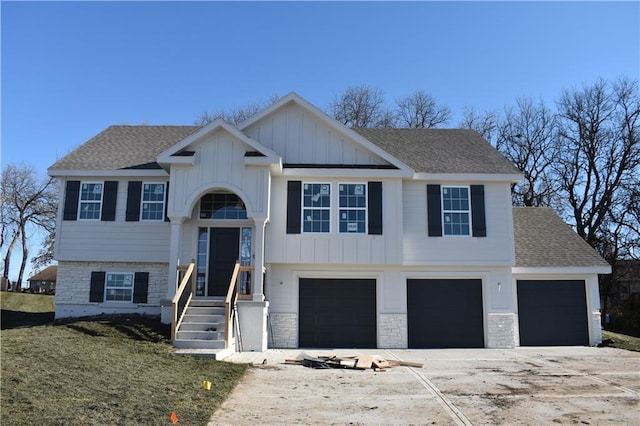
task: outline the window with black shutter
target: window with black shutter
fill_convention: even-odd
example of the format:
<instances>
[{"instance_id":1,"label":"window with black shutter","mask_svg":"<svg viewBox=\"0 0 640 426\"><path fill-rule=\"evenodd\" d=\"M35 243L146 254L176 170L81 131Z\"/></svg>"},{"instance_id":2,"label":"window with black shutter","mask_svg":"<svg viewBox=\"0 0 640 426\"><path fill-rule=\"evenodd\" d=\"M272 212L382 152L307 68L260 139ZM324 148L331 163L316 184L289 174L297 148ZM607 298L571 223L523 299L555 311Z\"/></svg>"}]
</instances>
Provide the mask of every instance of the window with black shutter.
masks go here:
<instances>
[{"instance_id":1,"label":"window with black shutter","mask_svg":"<svg viewBox=\"0 0 640 426\"><path fill-rule=\"evenodd\" d=\"M105 284L106 272L102 271L93 271L91 274L90 289L90 293L89 302L104 302L104 292Z\"/></svg>"},{"instance_id":2,"label":"window with black shutter","mask_svg":"<svg viewBox=\"0 0 640 426\"><path fill-rule=\"evenodd\" d=\"M288 181L287 186L287 226L286 230L287 234L300 234L301 230L301 203L302 181Z\"/></svg>"},{"instance_id":3,"label":"window with black shutter","mask_svg":"<svg viewBox=\"0 0 640 426\"><path fill-rule=\"evenodd\" d=\"M80 181L66 181L65 199L63 215L63 220L68 220L73 221L77 220L78 212L78 205L80 190Z\"/></svg>"}]
</instances>

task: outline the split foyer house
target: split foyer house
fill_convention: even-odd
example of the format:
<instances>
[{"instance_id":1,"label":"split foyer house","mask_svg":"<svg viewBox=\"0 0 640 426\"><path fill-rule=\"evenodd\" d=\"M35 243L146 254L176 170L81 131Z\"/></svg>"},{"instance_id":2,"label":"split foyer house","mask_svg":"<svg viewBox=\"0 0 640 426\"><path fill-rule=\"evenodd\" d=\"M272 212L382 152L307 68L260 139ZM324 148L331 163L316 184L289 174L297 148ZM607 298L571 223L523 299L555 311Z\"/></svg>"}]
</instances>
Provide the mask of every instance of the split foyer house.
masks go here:
<instances>
[{"instance_id":1,"label":"split foyer house","mask_svg":"<svg viewBox=\"0 0 640 426\"><path fill-rule=\"evenodd\" d=\"M61 195L55 256L58 261L56 318L114 313L160 314L164 322L173 322L175 343L178 347L263 350L269 347L423 348L462 347L512 347L522 345L594 345L601 341L597 274L610 272L610 266L549 209L512 208L510 187L522 178L520 172L474 131L453 129L350 129L337 122L293 92L237 126L218 119L205 126L111 126L48 168L49 175L59 178Z\"/></svg>"}]
</instances>

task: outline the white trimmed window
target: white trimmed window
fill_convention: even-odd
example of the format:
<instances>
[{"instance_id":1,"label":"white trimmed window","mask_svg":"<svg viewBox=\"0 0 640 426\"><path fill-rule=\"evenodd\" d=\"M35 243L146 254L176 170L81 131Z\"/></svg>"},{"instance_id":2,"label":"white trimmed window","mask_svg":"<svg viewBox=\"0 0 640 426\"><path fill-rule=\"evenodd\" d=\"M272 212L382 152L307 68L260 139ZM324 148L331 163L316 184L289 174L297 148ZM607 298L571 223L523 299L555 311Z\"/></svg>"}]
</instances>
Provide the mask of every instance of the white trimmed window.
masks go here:
<instances>
[{"instance_id":1,"label":"white trimmed window","mask_svg":"<svg viewBox=\"0 0 640 426\"><path fill-rule=\"evenodd\" d=\"M132 302L133 298L134 274L132 273L106 273L105 290L105 301Z\"/></svg>"},{"instance_id":2,"label":"white trimmed window","mask_svg":"<svg viewBox=\"0 0 640 426\"><path fill-rule=\"evenodd\" d=\"M79 208L79 219L84 220L100 220L102 206L103 192L103 183L82 182L80 187Z\"/></svg>"},{"instance_id":3,"label":"white trimmed window","mask_svg":"<svg viewBox=\"0 0 640 426\"><path fill-rule=\"evenodd\" d=\"M328 183L303 183L302 217L303 229L303 233L330 233L331 201L331 185Z\"/></svg>"},{"instance_id":4,"label":"white trimmed window","mask_svg":"<svg viewBox=\"0 0 640 426\"><path fill-rule=\"evenodd\" d=\"M470 195L469 187L442 187L442 201L443 227L444 235L457 236L467 236L471 235L471 212Z\"/></svg>"},{"instance_id":5,"label":"white trimmed window","mask_svg":"<svg viewBox=\"0 0 640 426\"><path fill-rule=\"evenodd\" d=\"M367 232L367 185L364 183L339 183L339 233L361 233L363 234Z\"/></svg>"},{"instance_id":6,"label":"white trimmed window","mask_svg":"<svg viewBox=\"0 0 640 426\"><path fill-rule=\"evenodd\" d=\"M165 201L165 183L143 183L142 189L141 216L141 220L152 221L164 221Z\"/></svg>"}]
</instances>

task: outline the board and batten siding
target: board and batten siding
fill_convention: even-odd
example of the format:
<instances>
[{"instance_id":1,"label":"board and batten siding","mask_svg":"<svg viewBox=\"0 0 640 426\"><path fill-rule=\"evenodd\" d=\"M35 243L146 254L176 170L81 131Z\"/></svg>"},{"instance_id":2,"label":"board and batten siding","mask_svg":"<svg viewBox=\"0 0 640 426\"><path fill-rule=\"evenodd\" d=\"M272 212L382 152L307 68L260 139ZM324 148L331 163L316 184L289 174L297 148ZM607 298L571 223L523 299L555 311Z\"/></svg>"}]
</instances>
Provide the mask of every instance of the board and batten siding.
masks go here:
<instances>
[{"instance_id":1,"label":"board and batten siding","mask_svg":"<svg viewBox=\"0 0 640 426\"><path fill-rule=\"evenodd\" d=\"M268 210L270 175L268 166L246 166L245 161L245 153L254 149L239 140L224 130L220 129L204 138L189 148L196 151L196 160L194 165L173 165L171 171L171 180L172 196L169 201L169 216L191 217L193 208L197 203L202 195L217 189L231 191L242 198L245 203L248 216L267 218Z\"/></svg>"},{"instance_id":2,"label":"board and batten siding","mask_svg":"<svg viewBox=\"0 0 640 426\"><path fill-rule=\"evenodd\" d=\"M88 261L111 262L121 261L140 262L169 262L170 226L167 221L146 221L126 222L126 215L128 181L136 181L166 183L168 178L147 177L141 178L92 178L74 178L73 180L89 182L118 181L117 194L115 208L115 217L113 221L90 220L62 220L62 211L59 215L58 232L60 238L56 238L56 260L63 261ZM64 205L64 183L61 183L62 193L60 211Z\"/></svg>"},{"instance_id":3,"label":"board and batten siding","mask_svg":"<svg viewBox=\"0 0 640 426\"><path fill-rule=\"evenodd\" d=\"M427 200L427 181L404 181L403 218L404 226L403 249L404 256L403 263L409 265L425 264L430 265L512 265L514 261L514 253L510 188L508 183L484 183L484 192L486 231L486 237L450 236L428 237ZM428 182L441 184L443 186L469 186L469 182Z\"/></svg>"},{"instance_id":4,"label":"board and batten siding","mask_svg":"<svg viewBox=\"0 0 640 426\"><path fill-rule=\"evenodd\" d=\"M286 106L243 129L244 133L272 150L282 157L284 164L365 164L386 165L386 161L331 128L315 117L308 111L294 104Z\"/></svg>"},{"instance_id":5,"label":"board and batten siding","mask_svg":"<svg viewBox=\"0 0 640 426\"><path fill-rule=\"evenodd\" d=\"M402 185L400 179L385 179L382 184L382 235L339 233L337 215L338 210L337 199L338 184L348 182L366 182L372 179L359 179L353 178L301 179L306 183L330 183L332 187L331 222L332 233L309 233L287 234L286 220L287 192L287 178L273 178L272 183L272 210L271 219L266 231L265 262L270 263L313 264L352 264L365 265L398 264L401 260L402 212Z\"/></svg>"}]
</instances>

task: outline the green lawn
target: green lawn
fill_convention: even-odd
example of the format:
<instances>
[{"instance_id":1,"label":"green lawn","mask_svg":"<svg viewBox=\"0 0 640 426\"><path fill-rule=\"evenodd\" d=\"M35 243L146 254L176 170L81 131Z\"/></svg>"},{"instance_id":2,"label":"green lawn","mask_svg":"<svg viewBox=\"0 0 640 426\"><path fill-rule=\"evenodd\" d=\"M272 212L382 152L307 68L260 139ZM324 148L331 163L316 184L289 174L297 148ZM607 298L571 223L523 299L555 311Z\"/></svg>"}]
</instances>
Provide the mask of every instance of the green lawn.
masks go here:
<instances>
[{"instance_id":1,"label":"green lawn","mask_svg":"<svg viewBox=\"0 0 640 426\"><path fill-rule=\"evenodd\" d=\"M640 338L617 333L609 331L603 330L602 333L603 340L612 339L610 340L614 341L606 346L612 347L634 351L640 352Z\"/></svg>"},{"instance_id":2,"label":"green lawn","mask_svg":"<svg viewBox=\"0 0 640 426\"><path fill-rule=\"evenodd\" d=\"M53 322L53 296L1 292L0 297L2 309L1 358L1 423L15 425L104 425L108 424L133 425L171 425L170 415L174 410L181 425L205 425L211 415L246 371L247 366L213 361L209 359L173 355L169 335L169 328L155 319L141 316L128 318L115 316L89 320ZM213 385L210 391L204 390L201 382L205 380L211 381Z\"/></svg>"}]
</instances>

